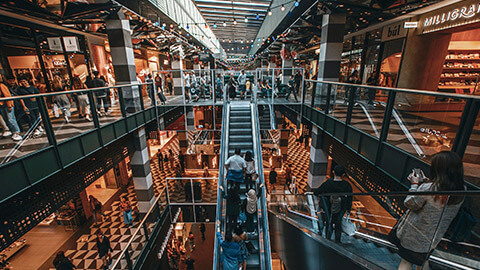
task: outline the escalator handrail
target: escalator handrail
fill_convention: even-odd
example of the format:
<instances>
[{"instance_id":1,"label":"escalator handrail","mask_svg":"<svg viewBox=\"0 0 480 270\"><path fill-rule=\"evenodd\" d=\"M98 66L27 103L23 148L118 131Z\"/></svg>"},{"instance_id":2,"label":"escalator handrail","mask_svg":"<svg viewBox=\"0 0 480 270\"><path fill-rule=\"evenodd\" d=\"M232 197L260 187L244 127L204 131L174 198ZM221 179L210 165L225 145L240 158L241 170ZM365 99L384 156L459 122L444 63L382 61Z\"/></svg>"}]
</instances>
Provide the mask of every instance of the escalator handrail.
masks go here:
<instances>
[{"instance_id":1,"label":"escalator handrail","mask_svg":"<svg viewBox=\"0 0 480 270\"><path fill-rule=\"evenodd\" d=\"M260 200L261 212L263 216L262 220L263 222L263 226L262 230L264 239L263 243L264 247L263 251L265 256L263 260L264 269L270 270L272 269L271 252L270 240L268 220L267 212L266 189L266 185L264 179L263 163L262 154L261 140L259 135L260 127L258 111L258 103L253 104L252 117L252 125L254 152L254 156L256 160L256 168L259 181L260 184L264 184L261 190ZM259 235L260 238L260 232Z\"/></svg>"},{"instance_id":2,"label":"escalator handrail","mask_svg":"<svg viewBox=\"0 0 480 270\"><path fill-rule=\"evenodd\" d=\"M395 245L388 241L368 234L362 233L357 231L354 235L365 240L371 241L375 243L384 247L389 248L398 249ZM464 265L461 265L455 262L444 259L432 254L430 257L431 260L438 263L451 266L455 268L467 270L474 269ZM310 216L294 210L284 201L286 207L285 207L288 212L301 217L309 220L313 222L319 222L318 217ZM316 196L311 194L276 194L275 195L303 196ZM353 194L351 193L330 193L333 194ZM410 192L419 195L415 193L425 193L423 192ZM270 210L271 213L276 213L274 212ZM361 195L366 194L365 192Z\"/></svg>"},{"instance_id":3,"label":"escalator handrail","mask_svg":"<svg viewBox=\"0 0 480 270\"><path fill-rule=\"evenodd\" d=\"M228 107L225 96L223 102L222 129L222 134L220 144L219 169L219 173L217 187L217 206L216 213L215 232L220 231L221 224L223 219L222 205L223 201L223 193L220 187L224 187L225 161L226 160L225 156L228 156L228 141L229 127L228 128L229 121L229 116L228 118L229 109ZM214 270L219 269L220 251L220 244L216 236L214 242L214 249L213 268ZM220 224L217 222L220 221Z\"/></svg>"}]
</instances>

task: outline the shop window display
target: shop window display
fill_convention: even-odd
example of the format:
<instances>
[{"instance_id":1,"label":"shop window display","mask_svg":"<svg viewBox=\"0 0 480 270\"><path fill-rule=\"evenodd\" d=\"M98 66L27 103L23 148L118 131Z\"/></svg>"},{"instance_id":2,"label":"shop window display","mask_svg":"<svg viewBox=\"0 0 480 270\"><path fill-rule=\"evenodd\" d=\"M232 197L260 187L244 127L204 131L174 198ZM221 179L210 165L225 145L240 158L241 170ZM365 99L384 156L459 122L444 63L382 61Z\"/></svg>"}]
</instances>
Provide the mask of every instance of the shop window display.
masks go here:
<instances>
[{"instance_id":1,"label":"shop window display","mask_svg":"<svg viewBox=\"0 0 480 270\"><path fill-rule=\"evenodd\" d=\"M384 44L384 48L380 70L379 78L378 83L380 86L389 87L396 87L402 54L402 50L404 39L398 39L396 40L387 42Z\"/></svg>"}]
</instances>

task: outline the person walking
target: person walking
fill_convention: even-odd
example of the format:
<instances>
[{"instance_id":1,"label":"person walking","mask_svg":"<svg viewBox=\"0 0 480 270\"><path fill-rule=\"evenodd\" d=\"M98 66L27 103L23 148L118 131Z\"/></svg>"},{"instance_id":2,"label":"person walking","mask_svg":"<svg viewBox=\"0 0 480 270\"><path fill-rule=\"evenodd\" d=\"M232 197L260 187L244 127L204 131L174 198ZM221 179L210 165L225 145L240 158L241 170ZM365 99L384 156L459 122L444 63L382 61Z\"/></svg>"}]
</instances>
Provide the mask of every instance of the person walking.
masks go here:
<instances>
[{"instance_id":1,"label":"person walking","mask_svg":"<svg viewBox=\"0 0 480 270\"><path fill-rule=\"evenodd\" d=\"M40 113L39 108L37 102L35 98L27 98L23 100L27 109L26 111L29 117L28 118L29 126L31 129L35 129L34 136L39 136L43 133L43 129L40 123ZM27 78L23 77L18 78L20 85L17 90L18 90L18 95L22 96L23 95L29 95L40 94L39 90L35 86L31 85Z\"/></svg>"},{"instance_id":2,"label":"person walking","mask_svg":"<svg viewBox=\"0 0 480 270\"><path fill-rule=\"evenodd\" d=\"M246 90L246 85L247 77L244 70L242 70L240 75L238 77L238 82L240 94L240 98L243 99L244 99Z\"/></svg>"},{"instance_id":3,"label":"person walking","mask_svg":"<svg viewBox=\"0 0 480 270\"><path fill-rule=\"evenodd\" d=\"M15 116L15 109L13 99L8 101L0 101L0 115L4 120L9 130L4 130L2 136L7 137L11 136L12 141L19 141L23 139L20 135L20 129ZM8 87L4 84L0 82L0 98L5 98L12 97Z\"/></svg>"},{"instance_id":4,"label":"person walking","mask_svg":"<svg viewBox=\"0 0 480 270\"><path fill-rule=\"evenodd\" d=\"M186 266L186 270L194 270L194 266L195 260L193 258L192 259L190 255L188 255L186 260L185 262Z\"/></svg>"},{"instance_id":5,"label":"person walking","mask_svg":"<svg viewBox=\"0 0 480 270\"><path fill-rule=\"evenodd\" d=\"M70 122L71 111L70 110L71 106L69 98L66 94L59 94L54 96L54 103L62 113L64 118L67 123L71 123ZM53 83L52 84L54 93L55 92L62 92L66 91L66 86L63 80L60 76L59 74L56 74L53 79ZM56 117L58 117L57 114Z\"/></svg>"},{"instance_id":6,"label":"person walking","mask_svg":"<svg viewBox=\"0 0 480 270\"><path fill-rule=\"evenodd\" d=\"M343 217L346 212L349 216L352 204L352 196L344 195L333 195L329 196L325 196L319 200L322 207L326 213L322 218L325 222L326 228L326 238L330 239L333 231L335 231L335 242L339 243L341 242L342 224ZM329 179L318 188L313 190L314 194L318 196L324 193L352 193L352 188L350 184L342 178L346 176L344 167L340 165L335 165L333 172L334 177Z\"/></svg>"},{"instance_id":7,"label":"person walking","mask_svg":"<svg viewBox=\"0 0 480 270\"><path fill-rule=\"evenodd\" d=\"M240 187L240 184L244 182L244 176L247 165L245 160L239 155L241 155L241 151L238 147L237 149L235 149L234 155L227 159L225 163L225 167L228 172L226 177L227 179L228 186L234 186L238 193L238 191Z\"/></svg>"},{"instance_id":8,"label":"person walking","mask_svg":"<svg viewBox=\"0 0 480 270\"><path fill-rule=\"evenodd\" d=\"M277 181L277 172L275 171L275 167L272 167L272 168L269 174L269 179L270 189L273 190L275 189L275 185Z\"/></svg>"},{"instance_id":9,"label":"person walking","mask_svg":"<svg viewBox=\"0 0 480 270\"><path fill-rule=\"evenodd\" d=\"M242 254L241 252L241 248L239 244L232 241L233 238L231 232L227 230L225 234L225 240L223 240L221 233L217 231L217 238L222 248L221 261L223 265L223 270L238 270L242 266L243 262Z\"/></svg>"},{"instance_id":10,"label":"person walking","mask_svg":"<svg viewBox=\"0 0 480 270\"><path fill-rule=\"evenodd\" d=\"M242 269L244 270L248 269L246 267L246 261L249 254L246 246L246 242L248 239L246 232L243 231L241 227L242 226L239 226L235 228L234 234L232 237L233 241L239 244L241 252L243 262L242 263Z\"/></svg>"},{"instance_id":11,"label":"person walking","mask_svg":"<svg viewBox=\"0 0 480 270\"><path fill-rule=\"evenodd\" d=\"M241 200L239 195L238 193L238 189L234 187L232 187L228 190L228 194L226 196L227 201L226 206L227 226L227 230L228 230L232 231L237 225L238 217L240 213L241 204Z\"/></svg>"},{"instance_id":12,"label":"person walking","mask_svg":"<svg viewBox=\"0 0 480 270\"><path fill-rule=\"evenodd\" d=\"M89 103L88 96L86 92L80 92L82 93L77 93L77 99L78 103L79 115L80 118L84 118L88 121L92 121L92 120L90 116L90 108ZM73 89L75 90L79 90L84 89L87 87L85 85L78 76L79 75L77 75L73 77Z\"/></svg>"},{"instance_id":13,"label":"person walking","mask_svg":"<svg viewBox=\"0 0 480 270\"><path fill-rule=\"evenodd\" d=\"M169 95L171 95L175 94L173 92L173 80L170 74L167 74L166 82L167 88L167 92L171 94Z\"/></svg>"},{"instance_id":14,"label":"person walking","mask_svg":"<svg viewBox=\"0 0 480 270\"><path fill-rule=\"evenodd\" d=\"M102 107L103 102L104 114L107 117L110 113L109 106L110 108L110 103L108 100L108 95L107 91L110 91L107 89L101 89L103 90L98 90L94 92L95 95L98 114L99 116L103 116L102 115L100 111ZM93 88L97 88L106 87L107 83L102 79L101 80L100 74L97 70L93 72L94 77L91 84L92 84Z\"/></svg>"},{"instance_id":15,"label":"person walking","mask_svg":"<svg viewBox=\"0 0 480 270\"><path fill-rule=\"evenodd\" d=\"M106 216L105 215L102 210L102 203L96 198L92 195L89 195L89 202L92 213L93 211L94 224L97 225L98 217L99 214L102 218L102 216ZM102 219L100 222L103 221Z\"/></svg>"},{"instance_id":16,"label":"person walking","mask_svg":"<svg viewBox=\"0 0 480 270\"><path fill-rule=\"evenodd\" d=\"M285 185L284 189L289 189L292 182L292 176L291 169L289 164L287 164L285 170Z\"/></svg>"},{"instance_id":17,"label":"person walking","mask_svg":"<svg viewBox=\"0 0 480 270\"><path fill-rule=\"evenodd\" d=\"M179 157L178 155L179 161L179 162L181 169L182 173L186 172L185 171L185 157L181 150L179 152Z\"/></svg>"},{"instance_id":18,"label":"person walking","mask_svg":"<svg viewBox=\"0 0 480 270\"><path fill-rule=\"evenodd\" d=\"M250 189L247 194L247 198L246 201L247 201L245 209L246 217L246 226L247 232L252 232L255 230L254 223L254 219L257 213L257 194L255 190L254 189ZM263 183L262 185L261 183L260 188L263 187Z\"/></svg>"},{"instance_id":19,"label":"person walking","mask_svg":"<svg viewBox=\"0 0 480 270\"><path fill-rule=\"evenodd\" d=\"M245 155L246 168L245 171L245 182L246 188L247 190L251 189L255 189L255 183L253 178L256 173L255 166L255 162L253 158L253 155L251 151L247 151Z\"/></svg>"},{"instance_id":20,"label":"person walking","mask_svg":"<svg viewBox=\"0 0 480 270\"><path fill-rule=\"evenodd\" d=\"M205 237L206 227L204 223L201 223L200 226L200 231L202 235L202 239L204 242L206 238Z\"/></svg>"},{"instance_id":21,"label":"person walking","mask_svg":"<svg viewBox=\"0 0 480 270\"><path fill-rule=\"evenodd\" d=\"M151 104L151 106L155 106L155 95L156 91L154 89L153 80L151 74L147 74L146 76L145 74L145 83L149 83L146 86L147 93L149 97Z\"/></svg>"},{"instance_id":22,"label":"person walking","mask_svg":"<svg viewBox=\"0 0 480 270\"><path fill-rule=\"evenodd\" d=\"M163 170L163 156L161 152L161 149L158 149L156 155L158 162L159 170Z\"/></svg>"},{"instance_id":23,"label":"person walking","mask_svg":"<svg viewBox=\"0 0 480 270\"><path fill-rule=\"evenodd\" d=\"M169 152L169 156L170 168L173 169L174 167L174 161L175 163L174 155L172 149L169 149L168 152Z\"/></svg>"},{"instance_id":24,"label":"person walking","mask_svg":"<svg viewBox=\"0 0 480 270\"><path fill-rule=\"evenodd\" d=\"M123 213L124 222L127 226L131 226L133 225L132 210L132 209L131 205L126 196L122 196L121 198L120 207Z\"/></svg>"},{"instance_id":25,"label":"person walking","mask_svg":"<svg viewBox=\"0 0 480 270\"><path fill-rule=\"evenodd\" d=\"M188 239L190 247L190 252L193 252L195 248L195 237L192 231L190 231L188 237Z\"/></svg>"},{"instance_id":26,"label":"person walking","mask_svg":"<svg viewBox=\"0 0 480 270\"><path fill-rule=\"evenodd\" d=\"M100 230L97 232L97 236L96 243L99 257L102 259L104 269L108 269L108 268L112 261L111 254L113 250L110 245L109 237L105 236Z\"/></svg>"},{"instance_id":27,"label":"person walking","mask_svg":"<svg viewBox=\"0 0 480 270\"><path fill-rule=\"evenodd\" d=\"M412 269L413 265L420 266L415 269L429 269L428 260L430 254L437 246L446 232L453 220L456 216L464 200L464 196L438 195L433 195L429 196L421 195L408 195L403 203L407 207L407 211L400 219L389 234L389 240L398 247L398 253L402 259L398 269L401 270ZM423 172L419 169L414 169L407 179L411 182L410 192L449 191L465 191L464 176L464 171L461 158L455 152L449 151L443 151L434 155L431 160L430 175L430 179L426 178Z\"/></svg>"},{"instance_id":28,"label":"person walking","mask_svg":"<svg viewBox=\"0 0 480 270\"><path fill-rule=\"evenodd\" d=\"M156 92L162 91L163 93L163 91L162 87L163 89L162 79L158 72L157 72L154 79L156 88Z\"/></svg>"},{"instance_id":29,"label":"person walking","mask_svg":"<svg viewBox=\"0 0 480 270\"><path fill-rule=\"evenodd\" d=\"M56 270L71 270L76 269L76 266L72 263L70 259L69 259L65 256L64 251L59 251L56 255L54 259L53 264Z\"/></svg>"},{"instance_id":30,"label":"person walking","mask_svg":"<svg viewBox=\"0 0 480 270\"><path fill-rule=\"evenodd\" d=\"M288 101L290 94L294 93L293 94L294 97L296 102L298 102L297 94L295 90L294 80L294 76L290 76L287 86L288 87L288 91L285 99Z\"/></svg>"}]
</instances>

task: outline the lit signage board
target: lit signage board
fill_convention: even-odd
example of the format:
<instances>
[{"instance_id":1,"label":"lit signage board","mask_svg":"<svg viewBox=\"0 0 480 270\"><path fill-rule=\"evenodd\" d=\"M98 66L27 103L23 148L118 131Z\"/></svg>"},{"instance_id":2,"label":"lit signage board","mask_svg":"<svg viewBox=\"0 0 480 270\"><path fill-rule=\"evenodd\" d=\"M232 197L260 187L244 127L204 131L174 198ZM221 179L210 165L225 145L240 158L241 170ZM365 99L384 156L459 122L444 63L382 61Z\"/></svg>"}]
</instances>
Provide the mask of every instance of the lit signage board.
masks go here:
<instances>
[{"instance_id":1,"label":"lit signage board","mask_svg":"<svg viewBox=\"0 0 480 270\"><path fill-rule=\"evenodd\" d=\"M404 24L404 28L406 29L417 28L418 26L418 22L405 22Z\"/></svg>"},{"instance_id":2,"label":"lit signage board","mask_svg":"<svg viewBox=\"0 0 480 270\"><path fill-rule=\"evenodd\" d=\"M465 4L465 1L461 1L461 5L453 5L439 11L433 12L421 19L420 23L423 28L422 33L428 33L465 25L473 23L480 22L480 1L477 0L476 2L469 0L470 4Z\"/></svg>"},{"instance_id":3,"label":"lit signage board","mask_svg":"<svg viewBox=\"0 0 480 270\"><path fill-rule=\"evenodd\" d=\"M381 41L383 42L392 40L406 37L407 33L407 31L404 27L404 22L399 22L401 23L395 23L384 27L382 33L382 37Z\"/></svg>"}]
</instances>

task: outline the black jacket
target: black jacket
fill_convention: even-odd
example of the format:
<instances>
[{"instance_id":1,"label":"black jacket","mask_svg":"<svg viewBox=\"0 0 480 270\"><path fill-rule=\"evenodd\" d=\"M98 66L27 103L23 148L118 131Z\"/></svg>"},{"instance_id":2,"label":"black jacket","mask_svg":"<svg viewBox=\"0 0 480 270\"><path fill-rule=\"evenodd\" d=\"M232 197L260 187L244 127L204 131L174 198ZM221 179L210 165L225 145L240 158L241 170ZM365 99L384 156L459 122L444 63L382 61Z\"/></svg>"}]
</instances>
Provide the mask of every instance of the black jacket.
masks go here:
<instances>
[{"instance_id":1,"label":"black jacket","mask_svg":"<svg viewBox=\"0 0 480 270\"><path fill-rule=\"evenodd\" d=\"M320 196L324 193L352 193L352 188L350 184L346 181L342 180L343 181L335 181L332 177L325 182L318 188L313 190L314 194L318 196L319 194ZM352 204L352 196L342 196L342 211L350 211ZM330 196L324 196L327 207L330 209ZM322 198L320 198L319 203L321 208L325 208Z\"/></svg>"}]
</instances>

